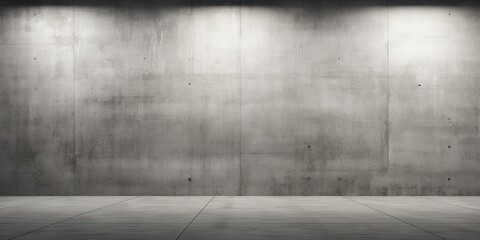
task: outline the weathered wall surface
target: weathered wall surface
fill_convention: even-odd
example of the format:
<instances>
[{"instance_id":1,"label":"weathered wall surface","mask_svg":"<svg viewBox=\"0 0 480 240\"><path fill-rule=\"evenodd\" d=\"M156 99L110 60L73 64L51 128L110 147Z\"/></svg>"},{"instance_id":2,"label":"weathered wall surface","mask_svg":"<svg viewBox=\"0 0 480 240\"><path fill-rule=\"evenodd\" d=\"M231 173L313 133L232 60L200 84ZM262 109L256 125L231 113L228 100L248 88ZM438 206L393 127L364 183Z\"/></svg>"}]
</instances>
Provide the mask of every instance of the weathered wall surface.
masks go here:
<instances>
[{"instance_id":1,"label":"weathered wall surface","mask_svg":"<svg viewBox=\"0 0 480 240\"><path fill-rule=\"evenodd\" d=\"M479 194L480 166L479 110L480 106L480 9L471 7L425 7L418 9L411 7L391 8L389 20L390 29L389 34L390 49L389 66L390 104L389 117L390 126L389 143L389 171L388 175L390 194L400 195L411 194L432 195L460 195Z\"/></svg>"},{"instance_id":2,"label":"weathered wall surface","mask_svg":"<svg viewBox=\"0 0 480 240\"><path fill-rule=\"evenodd\" d=\"M174 1L2 1L0 12L0 195L480 195L480 8L467 1L433 2L419 6L403 1Z\"/></svg>"}]
</instances>

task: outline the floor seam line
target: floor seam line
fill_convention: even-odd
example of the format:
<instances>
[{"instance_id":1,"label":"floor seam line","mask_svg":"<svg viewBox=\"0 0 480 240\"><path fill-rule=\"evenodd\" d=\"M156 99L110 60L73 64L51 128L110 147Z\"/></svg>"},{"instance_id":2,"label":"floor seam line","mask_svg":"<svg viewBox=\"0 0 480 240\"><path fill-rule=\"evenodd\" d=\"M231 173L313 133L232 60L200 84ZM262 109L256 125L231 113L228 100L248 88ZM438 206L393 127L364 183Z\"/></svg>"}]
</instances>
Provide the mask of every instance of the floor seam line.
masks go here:
<instances>
[{"instance_id":1,"label":"floor seam line","mask_svg":"<svg viewBox=\"0 0 480 240\"><path fill-rule=\"evenodd\" d=\"M57 197L45 200L38 201L25 203L14 205L10 206L2 207L0 209L3 209L7 208L20 206L25 205L31 204L40 203L48 201L53 200L64 198L66 197L64 196L62 197Z\"/></svg>"},{"instance_id":2,"label":"floor seam line","mask_svg":"<svg viewBox=\"0 0 480 240\"><path fill-rule=\"evenodd\" d=\"M209 204L215 197L214 195L206 204L196 215L183 230L176 239L176 240L180 239L180 238L187 229L194 221L202 212Z\"/></svg>"},{"instance_id":3,"label":"floor seam line","mask_svg":"<svg viewBox=\"0 0 480 240\"><path fill-rule=\"evenodd\" d=\"M430 199L421 197L415 197L417 198L426 200L436 202L445 204L458 207L462 208L476 211L480 211L480 209L476 209L463 206L451 203L443 202L444 201L434 200Z\"/></svg>"},{"instance_id":4,"label":"floor seam line","mask_svg":"<svg viewBox=\"0 0 480 240\"><path fill-rule=\"evenodd\" d=\"M8 239L11 240L12 240L26 235L49 227L59 223L64 222L69 220L86 214L91 213L95 211L109 207L114 205L128 201L138 197L139 196L134 196L136 197L128 198L128 199L117 202L89 211L73 216L44 226L30 231L16 236Z\"/></svg>"},{"instance_id":5,"label":"floor seam line","mask_svg":"<svg viewBox=\"0 0 480 240\"><path fill-rule=\"evenodd\" d=\"M416 228L432 235L441 239L446 240L448 240L436 234L422 228L413 224L396 217L392 215L386 213L373 207L371 207L365 204L363 204L347 197L343 196L344 198L361 205L373 210L374 210L388 216L404 223Z\"/></svg>"}]
</instances>

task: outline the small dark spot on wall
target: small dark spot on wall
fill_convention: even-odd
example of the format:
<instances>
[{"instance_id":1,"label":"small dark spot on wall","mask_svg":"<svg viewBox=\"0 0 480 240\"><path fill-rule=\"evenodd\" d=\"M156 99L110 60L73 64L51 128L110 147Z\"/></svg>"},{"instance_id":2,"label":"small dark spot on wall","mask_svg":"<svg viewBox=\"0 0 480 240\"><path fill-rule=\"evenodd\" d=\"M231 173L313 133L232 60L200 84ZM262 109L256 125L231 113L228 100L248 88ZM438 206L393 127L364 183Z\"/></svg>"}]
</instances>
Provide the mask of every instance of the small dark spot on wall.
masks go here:
<instances>
[{"instance_id":1,"label":"small dark spot on wall","mask_svg":"<svg viewBox=\"0 0 480 240\"><path fill-rule=\"evenodd\" d=\"M448 181L452 180L450 179L452 178L448 178Z\"/></svg>"},{"instance_id":2,"label":"small dark spot on wall","mask_svg":"<svg viewBox=\"0 0 480 240\"><path fill-rule=\"evenodd\" d=\"M144 60L146 60L146 57L143 57Z\"/></svg>"},{"instance_id":3,"label":"small dark spot on wall","mask_svg":"<svg viewBox=\"0 0 480 240\"><path fill-rule=\"evenodd\" d=\"M448 144L448 148L451 148L450 144L449 146Z\"/></svg>"},{"instance_id":4,"label":"small dark spot on wall","mask_svg":"<svg viewBox=\"0 0 480 240\"><path fill-rule=\"evenodd\" d=\"M450 116L448 119L449 120L451 120Z\"/></svg>"},{"instance_id":5,"label":"small dark spot on wall","mask_svg":"<svg viewBox=\"0 0 480 240\"><path fill-rule=\"evenodd\" d=\"M307 177L307 180L311 180L311 178L309 177Z\"/></svg>"},{"instance_id":6,"label":"small dark spot on wall","mask_svg":"<svg viewBox=\"0 0 480 240\"><path fill-rule=\"evenodd\" d=\"M309 145L306 147L310 149L312 147Z\"/></svg>"},{"instance_id":7,"label":"small dark spot on wall","mask_svg":"<svg viewBox=\"0 0 480 240\"><path fill-rule=\"evenodd\" d=\"M275 180L275 178L271 178L271 180Z\"/></svg>"},{"instance_id":8,"label":"small dark spot on wall","mask_svg":"<svg viewBox=\"0 0 480 240\"><path fill-rule=\"evenodd\" d=\"M188 83L188 85L191 85L191 83Z\"/></svg>"},{"instance_id":9,"label":"small dark spot on wall","mask_svg":"<svg viewBox=\"0 0 480 240\"><path fill-rule=\"evenodd\" d=\"M448 13L449 17L451 14L452 13Z\"/></svg>"},{"instance_id":10,"label":"small dark spot on wall","mask_svg":"<svg viewBox=\"0 0 480 240\"><path fill-rule=\"evenodd\" d=\"M341 60L341 57L338 57L337 60Z\"/></svg>"},{"instance_id":11,"label":"small dark spot on wall","mask_svg":"<svg viewBox=\"0 0 480 240\"><path fill-rule=\"evenodd\" d=\"M418 84L418 87L421 87L421 84Z\"/></svg>"},{"instance_id":12,"label":"small dark spot on wall","mask_svg":"<svg viewBox=\"0 0 480 240\"><path fill-rule=\"evenodd\" d=\"M339 178L338 177L338 181L341 181L343 179Z\"/></svg>"},{"instance_id":13,"label":"small dark spot on wall","mask_svg":"<svg viewBox=\"0 0 480 240\"><path fill-rule=\"evenodd\" d=\"M35 58L34 56L33 60L37 60L36 56Z\"/></svg>"},{"instance_id":14,"label":"small dark spot on wall","mask_svg":"<svg viewBox=\"0 0 480 240\"><path fill-rule=\"evenodd\" d=\"M188 181L191 181L193 179L189 178L188 177Z\"/></svg>"}]
</instances>

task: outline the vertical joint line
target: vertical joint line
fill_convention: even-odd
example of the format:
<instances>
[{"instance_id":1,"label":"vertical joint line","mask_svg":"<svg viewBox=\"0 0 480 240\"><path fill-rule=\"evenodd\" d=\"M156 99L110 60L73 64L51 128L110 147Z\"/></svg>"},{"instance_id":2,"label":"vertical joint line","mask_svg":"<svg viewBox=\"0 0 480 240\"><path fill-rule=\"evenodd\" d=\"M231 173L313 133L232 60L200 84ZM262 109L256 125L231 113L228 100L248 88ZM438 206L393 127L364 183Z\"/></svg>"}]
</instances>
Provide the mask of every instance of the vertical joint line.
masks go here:
<instances>
[{"instance_id":1,"label":"vertical joint line","mask_svg":"<svg viewBox=\"0 0 480 240\"><path fill-rule=\"evenodd\" d=\"M386 78L387 82L386 87L387 87L386 91L387 91L386 121L386 165L388 178L391 176L389 175L390 169L390 140L389 142L390 136L390 29L389 31L390 23L389 9L390 3L389 5L389 0L386 0L387 22L386 30L387 34L387 50L386 48L387 71L386 69L387 74ZM386 184L389 185L389 183Z\"/></svg>"},{"instance_id":2,"label":"vertical joint line","mask_svg":"<svg viewBox=\"0 0 480 240\"><path fill-rule=\"evenodd\" d=\"M76 113L75 115L76 107L76 93L75 95L76 89L76 70L77 64L76 53L76 49L77 39L76 34L75 11L75 3L73 3L72 12L73 35L72 50L73 63L72 72L72 102L73 106L72 113L73 122L72 131L72 155L71 159L72 169L72 182L73 194L76 195L75 182L75 177L77 161L76 140Z\"/></svg>"},{"instance_id":3,"label":"vertical joint line","mask_svg":"<svg viewBox=\"0 0 480 240\"><path fill-rule=\"evenodd\" d=\"M242 194L242 184L243 180L242 173L242 55L242 50L241 52L242 44L242 0L239 0L239 46L238 48L239 62L239 113L240 126L239 127L239 190L238 190L240 197Z\"/></svg>"}]
</instances>

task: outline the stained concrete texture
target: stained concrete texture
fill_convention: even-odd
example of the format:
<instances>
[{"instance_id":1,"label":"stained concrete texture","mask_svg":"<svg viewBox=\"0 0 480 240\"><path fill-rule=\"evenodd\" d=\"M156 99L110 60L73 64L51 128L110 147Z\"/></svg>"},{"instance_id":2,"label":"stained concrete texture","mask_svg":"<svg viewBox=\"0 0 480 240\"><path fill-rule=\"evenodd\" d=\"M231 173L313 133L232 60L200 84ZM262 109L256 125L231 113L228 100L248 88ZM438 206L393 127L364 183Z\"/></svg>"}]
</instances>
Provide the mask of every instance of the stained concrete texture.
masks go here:
<instances>
[{"instance_id":1,"label":"stained concrete texture","mask_svg":"<svg viewBox=\"0 0 480 240\"><path fill-rule=\"evenodd\" d=\"M358 197L252 196L217 197L207 196L117 197L100 197L55 197L50 199L37 197L0 197L0 239L154 239L312 239L442 239L455 240L478 239L480 232L480 197ZM12 200L18 201L18 205L10 205Z\"/></svg>"},{"instance_id":2,"label":"stained concrete texture","mask_svg":"<svg viewBox=\"0 0 480 240\"><path fill-rule=\"evenodd\" d=\"M480 83L480 7L473 1L378 1L174 1L1 1L0 11L0 195L476 195L480 194Z\"/></svg>"}]
</instances>

